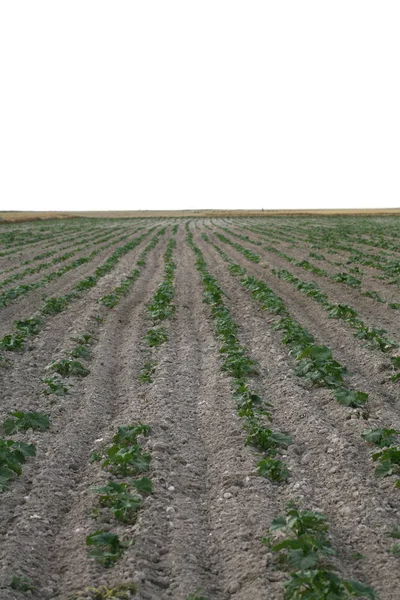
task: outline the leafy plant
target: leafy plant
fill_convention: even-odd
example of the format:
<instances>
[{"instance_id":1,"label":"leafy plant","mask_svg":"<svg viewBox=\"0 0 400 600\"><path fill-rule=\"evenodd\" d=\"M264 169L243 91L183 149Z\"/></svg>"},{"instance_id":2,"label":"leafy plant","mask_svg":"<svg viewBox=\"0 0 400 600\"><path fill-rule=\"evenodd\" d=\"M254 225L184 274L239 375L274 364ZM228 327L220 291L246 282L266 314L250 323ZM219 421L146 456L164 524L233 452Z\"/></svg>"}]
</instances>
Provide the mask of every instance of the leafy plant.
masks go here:
<instances>
[{"instance_id":1,"label":"leafy plant","mask_svg":"<svg viewBox=\"0 0 400 600\"><path fill-rule=\"evenodd\" d=\"M151 376L155 370L157 363L156 361L150 359L145 362L142 367L138 376L138 379L143 383L151 383L152 381Z\"/></svg>"},{"instance_id":2,"label":"leafy plant","mask_svg":"<svg viewBox=\"0 0 400 600\"><path fill-rule=\"evenodd\" d=\"M76 347L71 350L70 355L74 358L78 358L89 359L91 355L90 352L85 345L77 345Z\"/></svg>"},{"instance_id":3,"label":"leafy plant","mask_svg":"<svg viewBox=\"0 0 400 600\"><path fill-rule=\"evenodd\" d=\"M51 315L56 314L65 310L69 300L67 296L61 296L57 298L53 297L47 298L41 308L41 312L46 315Z\"/></svg>"},{"instance_id":4,"label":"leafy plant","mask_svg":"<svg viewBox=\"0 0 400 600\"><path fill-rule=\"evenodd\" d=\"M35 589L34 585L33 584L29 578L23 575L18 575L14 574L11 579L10 586L12 589L24 592L30 591L34 591Z\"/></svg>"},{"instance_id":5,"label":"leafy plant","mask_svg":"<svg viewBox=\"0 0 400 600\"><path fill-rule=\"evenodd\" d=\"M396 439L400 432L394 429L380 428L372 429L365 430L362 434L363 439L376 445L382 447L390 446L396 442Z\"/></svg>"},{"instance_id":6,"label":"leafy plant","mask_svg":"<svg viewBox=\"0 0 400 600\"><path fill-rule=\"evenodd\" d=\"M24 350L25 341L25 337L20 333L15 334L9 334L0 339L0 348L9 351L18 352Z\"/></svg>"},{"instance_id":7,"label":"leafy plant","mask_svg":"<svg viewBox=\"0 0 400 600\"><path fill-rule=\"evenodd\" d=\"M50 424L50 416L39 412L28 412L16 411L14 412L9 412L10 417L5 420L3 424L3 430L6 435L10 435L21 430L25 431L29 429L37 430L38 429L42 431L46 430Z\"/></svg>"},{"instance_id":8,"label":"leafy plant","mask_svg":"<svg viewBox=\"0 0 400 600\"><path fill-rule=\"evenodd\" d=\"M61 359L58 361L54 361L45 368L55 371L63 377L75 376L78 377L83 377L87 376L90 372L90 370L83 366L79 361L71 359Z\"/></svg>"},{"instance_id":9,"label":"leafy plant","mask_svg":"<svg viewBox=\"0 0 400 600\"><path fill-rule=\"evenodd\" d=\"M27 458L36 455L36 449L34 445L22 442L18 442L11 440L7 440L0 438L0 491L6 490L11 479L13 478L14 474L18 475L22 474L22 465L25 464Z\"/></svg>"},{"instance_id":10,"label":"leafy plant","mask_svg":"<svg viewBox=\"0 0 400 600\"><path fill-rule=\"evenodd\" d=\"M46 395L54 394L58 396L63 396L69 393L70 384L65 384L55 375L47 377L41 378L41 380L44 384L48 386L47 389L42 390L42 393Z\"/></svg>"},{"instance_id":11,"label":"leafy plant","mask_svg":"<svg viewBox=\"0 0 400 600\"><path fill-rule=\"evenodd\" d=\"M129 483L119 483L111 481L105 485L94 489L96 493L100 494L99 501L101 506L108 507L111 511L117 520L127 523L133 523L136 518L138 510L141 508L143 500L141 495L131 493L133 487L143 492L151 493L152 487L151 480L147 478L143 478Z\"/></svg>"},{"instance_id":12,"label":"leafy plant","mask_svg":"<svg viewBox=\"0 0 400 600\"><path fill-rule=\"evenodd\" d=\"M97 561L97 562L105 567L111 567L121 556L125 550L130 545L129 543L121 542L118 535L103 530L99 530L86 537L86 545L90 548L89 555Z\"/></svg>"},{"instance_id":13,"label":"leafy plant","mask_svg":"<svg viewBox=\"0 0 400 600\"><path fill-rule=\"evenodd\" d=\"M105 586L101 586L100 588L95 588L89 587L79 592L76 592L70 600L120 600L129 600L135 593L136 595L137 587L135 583L124 583L118 585L113 588L109 588Z\"/></svg>"},{"instance_id":14,"label":"leafy plant","mask_svg":"<svg viewBox=\"0 0 400 600\"><path fill-rule=\"evenodd\" d=\"M38 317L35 317L24 320L18 320L14 321L14 326L17 330L19 332L24 336L33 336L38 334L42 325L42 320Z\"/></svg>"},{"instance_id":15,"label":"leafy plant","mask_svg":"<svg viewBox=\"0 0 400 600\"><path fill-rule=\"evenodd\" d=\"M163 343L168 340L168 334L165 328L153 328L149 329L145 337L146 341L150 347L154 347L159 346Z\"/></svg>"}]
</instances>

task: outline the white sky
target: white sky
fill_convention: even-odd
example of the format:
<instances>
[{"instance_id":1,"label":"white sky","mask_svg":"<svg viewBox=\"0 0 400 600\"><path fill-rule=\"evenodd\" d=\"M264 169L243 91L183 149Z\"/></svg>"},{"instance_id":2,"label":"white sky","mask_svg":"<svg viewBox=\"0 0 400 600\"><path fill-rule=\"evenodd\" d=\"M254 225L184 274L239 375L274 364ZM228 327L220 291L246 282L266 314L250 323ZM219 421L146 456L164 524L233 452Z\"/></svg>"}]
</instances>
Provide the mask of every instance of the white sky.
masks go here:
<instances>
[{"instance_id":1,"label":"white sky","mask_svg":"<svg viewBox=\"0 0 400 600\"><path fill-rule=\"evenodd\" d=\"M0 210L29 210L245 208L400 207L400 5L399 1L311 0L218 1L126 0L3 0L0 4Z\"/></svg>"}]
</instances>

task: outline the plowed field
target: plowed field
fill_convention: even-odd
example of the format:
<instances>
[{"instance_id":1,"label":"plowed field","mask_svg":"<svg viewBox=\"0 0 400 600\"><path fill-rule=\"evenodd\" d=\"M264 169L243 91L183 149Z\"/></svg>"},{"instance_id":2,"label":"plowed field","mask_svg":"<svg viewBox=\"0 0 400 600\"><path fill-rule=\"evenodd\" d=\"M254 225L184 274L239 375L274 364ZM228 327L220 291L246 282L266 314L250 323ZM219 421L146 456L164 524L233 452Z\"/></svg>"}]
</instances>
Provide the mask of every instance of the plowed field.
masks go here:
<instances>
[{"instance_id":1,"label":"plowed field","mask_svg":"<svg viewBox=\"0 0 400 600\"><path fill-rule=\"evenodd\" d=\"M109 598L149 600L329 600L354 597L399 600L400 591L400 217L338 217L196 219L88 219L2 224L0 233L0 600L105 600Z\"/></svg>"}]
</instances>

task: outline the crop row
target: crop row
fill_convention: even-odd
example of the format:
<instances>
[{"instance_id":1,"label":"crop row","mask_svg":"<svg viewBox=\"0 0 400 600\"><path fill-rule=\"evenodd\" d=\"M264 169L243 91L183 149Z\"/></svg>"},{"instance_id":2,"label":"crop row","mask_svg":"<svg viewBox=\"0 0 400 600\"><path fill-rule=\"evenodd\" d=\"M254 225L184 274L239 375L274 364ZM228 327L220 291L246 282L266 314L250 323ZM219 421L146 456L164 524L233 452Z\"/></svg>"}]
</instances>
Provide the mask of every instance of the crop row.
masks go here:
<instances>
[{"instance_id":1,"label":"crop row","mask_svg":"<svg viewBox=\"0 0 400 600\"><path fill-rule=\"evenodd\" d=\"M128 243L116 249L113 253L101 266L97 267L91 276L85 278L73 286L72 290L63 296L47 298L39 310L39 315L35 314L31 318L21 321L14 321L15 332L6 335L0 341L0 349L8 351L20 351L24 349L26 338L30 336L37 335L42 327L44 318L64 311L72 301L80 297L82 293L94 287L102 277L111 272L122 257L138 245L151 233L150 229L140 236L132 240Z\"/></svg>"},{"instance_id":2,"label":"crop row","mask_svg":"<svg viewBox=\"0 0 400 600\"><path fill-rule=\"evenodd\" d=\"M72 257L77 253L91 247L93 243L102 244L114 239L114 244L127 238L131 233L137 233L141 228L137 228L136 231L125 233L121 237L121 231L120 229L104 235L104 230L92 237L85 236L83 241L81 235L78 240L68 244L63 250L68 249L66 253L56 257L50 261L46 262L42 262L32 267L28 267L4 279L0 283L0 287L4 287L14 281L22 279L27 276L37 273L58 263L67 260ZM25 261L20 264L24 266L51 256L60 252L61 248L56 248L55 250L43 253L31 259ZM17 269L20 265L18 265L16 266L3 272L10 272Z\"/></svg>"},{"instance_id":3,"label":"crop row","mask_svg":"<svg viewBox=\"0 0 400 600\"><path fill-rule=\"evenodd\" d=\"M282 342L290 347L290 353L297 363L294 370L296 375L303 377L314 386L331 389L336 400L343 406L358 410L364 418L368 418L369 413L366 409L367 393L350 389L345 384L346 368L334 359L331 349L324 345L320 346L316 344L313 336L295 320L290 315L282 299L278 296L263 282L246 274L246 270L240 265L233 263L229 256L216 245L211 242L206 234L202 234L203 239L212 245L229 266L229 270L232 275L241 277L240 282L260 304L263 309L282 317L275 323L274 328L283 332ZM396 439L393 439L393 444L387 451L372 454L372 459L381 463L376 470L376 475L383 476L400 474L400 447ZM380 431L393 431L392 428L372 430L378 435ZM399 480L395 486L400 487ZM395 363L397 369L400 365Z\"/></svg>"},{"instance_id":4,"label":"crop row","mask_svg":"<svg viewBox=\"0 0 400 600\"><path fill-rule=\"evenodd\" d=\"M272 522L268 534L262 541L273 554L275 566L281 570L288 571L290 578L284 584L285 600L347 600L353 597L374 600L378 598L372 588L358 581L342 578L337 572L332 560L338 555L331 545L326 517L322 513L309 510L301 510L293 503L288 503L286 514L276 517Z\"/></svg>"},{"instance_id":5,"label":"crop row","mask_svg":"<svg viewBox=\"0 0 400 600\"><path fill-rule=\"evenodd\" d=\"M325 270L315 266L307 260L304 259L300 261L270 245L262 247L263 249L274 254L296 266L308 271L320 277L326 277L337 283L342 283L353 288L356 288L360 290L362 296L369 297L380 302L385 303L388 301L383 298L375 291L365 290L361 292L361 280L348 273L344 272L331 275ZM247 257L244 252L248 253L250 251L237 244L234 247ZM396 303L388 303L389 308L395 309L399 308L400 305ZM233 242L225 238L223 241L233 246ZM252 262L258 262L255 257ZM214 234L218 236L220 234Z\"/></svg>"},{"instance_id":6,"label":"crop row","mask_svg":"<svg viewBox=\"0 0 400 600\"><path fill-rule=\"evenodd\" d=\"M22 284L0 293L0 308L4 308L14 300L30 292L30 291L44 287L49 282L61 277L66 273L78 267L91 261L99 254L108 248L113 246L131 236L127 234L113 239L107 243L98 247L85 257L81 257L64 266L57 270L50 273L40 280L29 284Z\"/></svg>"},{"instance_id":7,"label":"crop row","mask_svg":"<svg viewBox=\"0 0 400 600\"><path fill-rule=\"evenodd\" d=\"M327 312L330 318L341 319L352 328L355 329L354 337L366 341L369 347L373 349L378 349L382 352L386 352L391 349L398 347L398 342L385 336L386 331L382 329L378 330L367 325L363 320L359 318L356 310L350 306L346 304L331 303L327 294L321 290L315 282L304 282L294 276L289 271L272 269L272 272L279 278L291 284L302 293L320 303ZM399 361L399 357L395 356L391 358L394 370ZM398 372L393 374L392 379L394 381L400 380L400 373Z\"/></svg>"},{"instance_id":8,"label":"crop row","mask_svg":"<svg viewBox=\"0 0 400 600\"><path fill-rule=\"evenodd\" d=\"M203 294L204 300L210 307L216 336L220 343L220 352L223 357L221 369L230 375L232 396L236 404L238 414L243 420L243 427L247 434L246 443L255 449L260 454L256 469L260 475L277 482L287 481L289 474L288 470L280 456L281 451L292 443L291 437L285 433L272 429L268 426L272 419L270 409L272 405L264 400L250 386L249 378L258 374L258 364L249 357L247 349L239 342L238 327L231 315L229 310L224 301L224 293L217 281L209 272L207 264L199 247L193 242L193 235L188 229L187 242L192 249L196 257L196 266L200 274L204 290Z\"/></svg>"},{"instance_id":9,"label":"crop row","mask_svg":"<svg viewBox=\"0 0 400 600\"><path fill-rule=\"evenodd\" d=\"M387 253L373 254L362 251L352 245L344 244L342 237L337 241L333 241L326 233L325 228L317 241L314 236L310 242L312 249L319 249L328 248L328 252L332 254L337 250L348 252L349 256L346 264L359 263L376 269L382 272L382 276L377 278L385 280L388 284L395 285L400 285L400 269L398 257ZM278 240L284 240L293 244L294 235L298 232L298 228L291 232L289 236L287 231L278 233L276 229L273 233L270 229L265 230L264 228L246 226L245 228L259 235L263 235L269 238L274 238ZM314 254L315 257L323 261L323 257ZM338 262L327 261L333 264L343 264L342 262ZM303 243L305 238L297 238Z\"/></svg>"},{"instance_id":10,"label":"crop row","mask_svg":"<svg viewBox=\"0 0 400 600\"><path fill-rule=\"evenodd\" d=\"M176 264L173 259L173 253L176 246L175 236L178 228L178 224L173 227L173 237L169 240L166 251L164 254L164 263L165 267L163 280L159 285L151 301L146 307L147 316L152 320L152 326L148 330L144 338L144 340L148 347L146 354L144 363L139 374L139 380L145 383L149 383L153 380L151 378L157 364L154 358L152 349L160 346L168 340L168 332L166 328L161 326L162 322L172 317L175 312L176 308L173 302L175 291L174 281L175 277Z\"/></svg>"}]
</instances>

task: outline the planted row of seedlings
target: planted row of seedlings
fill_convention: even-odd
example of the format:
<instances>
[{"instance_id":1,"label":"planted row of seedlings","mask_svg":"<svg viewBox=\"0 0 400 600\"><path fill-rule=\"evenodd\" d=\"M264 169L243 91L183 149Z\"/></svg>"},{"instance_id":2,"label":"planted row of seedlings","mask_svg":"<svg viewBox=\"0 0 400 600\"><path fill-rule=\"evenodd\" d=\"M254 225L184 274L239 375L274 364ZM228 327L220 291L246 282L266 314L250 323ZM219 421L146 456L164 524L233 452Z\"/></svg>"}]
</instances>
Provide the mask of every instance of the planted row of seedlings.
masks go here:
<instances>
[{"instance_id":1,"label":"planted row of seedlings","mask_svg":"<svg viewBox=\"0 0 400 600\"><path fill-rule=\"evenodd\" d=\"M248 350L239 342L238 327L231 315L229 310L224 301L225 294L215 278L209 273L207 264L200 249L193 241L193 235L188 229L187 242L196 256L196 266L200 274L204 290L203 294L204 300L210 307L216 335L221 344L220 349L223 359L221 369L230 375L232 396L236 404L238 414L243 420L243 427L247 434L246 444L254 448L259 454L259 459L257 463L257 471L261 476L266 477L276 482L286 481L289 477L289 472L280 455L285 448L293 442L288 434L269 428L272 421L271 403L264 400L259 395L250 385L250 377L258 375L258 364L248 356Z\"/></svg>"},{"instance_id":2,"label":"planted row of seedlings","mask_svg":"<svg viewBox=\"0 0 400 600\"><path fill-rule=\"evenodd\" d=\"M93 250L88 256L79 258L55 271L54 271L47 275L39 281L27 284L21 284L15 287L0 293L0 309L8 306L11 302L33 290L45 287L47 283L63 276L67 273L79 267L84 264L91 262L96 256L108 248L120 242L130 236L128 235L121 236Z\"/></svg>"},{"instance_id":3,"label":"planted row of seedlings","mask_svg":"<svg viewBox=\"0 0 400 600\"><path fill-rule=\"evenodd\" d=\"M355 277L352 273L361 275L364 273L357 267L353 268L349 266L354 263L358 263L378 269L384 274L379 277L374 275L374 278L379 279L390 285L400 285L400 261L395 257L389 260L385 257L379 257L375 255L367 255L352 247L341 244L337 244L335 247L350 253L346 263L327 260L330 264L348 267L351 273L338 273L334 275L330 275L326 270L317 267L306 260L299 261L283 252L270 245L263 248L266 250L272 252L295 265L315 273L319 276L325 277L329 277L334 281L348 285L355 288L361 288L361 280ZM363 296L370 297L382 303L387 303L376 291L367 290L362 292ZM321 260L326 260L324 256L314 252L310 252L309 256ZM400 303L389 302L388 306L393 309L400 309ZM252 231L262 235L262 232L253 228L248 228ZM264 235L270 238L270 231ZM256 243L248 239L249 243ZM380 261L384 261L383 265ZM335 251L330 250L331 253Z\"/></svg>"},{"instance_id":4,"label":"planted row of seedlings","mask_svg":"<svg viewBox=\"0 0 400 600\"><path fill-rule=\"evenodd\" d=\"M160 346L168 340L168 330L161 324L174 315L176 308L173 302L175 294L175 276L176 264L173 259L173 255L176 244L175 236L179 225L175 225L172 231L173 235L168 243L166 252L164 254L164 261L165 267L163 280L158 287L151 302L146 307L147 316L152 320L152 325L148 330L144 338L145 343L148 347L144 363L139 374L139 380L144 383L151 383L153 373L157 363L153 355L154 349Z\"/></svg>"},{"instance_id":5,"label":"planted row of seedlings","mask_svg":"<svg viewBox=\"0 0 400 600\"><path fill-rule=\"evenodd\" d=\"M94 339L92 335L85 333L79 337L73 339L77 344L68 354L66 358L62 358L51 362L46 369L50 373L40 380L48 387L42 392L47 395L54 394L57 396L63 396L67 394L71 385L64 380L69 377L83 377L89 374L88 367L81 364L80 360L88 361L91 357L91 353L89 347L93 343ZM136 281L142 273L146 263L145 260L149 252L158 244L161 235L165 235L165 227L152 237L150 242L141 253L131 274L122 280L114 290L101 298L98 302L109 309L114 308L119 302L121 298L127 295ZM99 324L103 322L103 318L96 314L92 315L93 320Z\"/></svg>"},{"instance_id":6,"label":"planted row of seedlings","mask_svg":"<svg viewBox=\"0 0 400 600\"><path fill-rule=\"evenodd\" d=\"M138 245L153 231L150 229L127 244L119 247L114 252L101 266L97 267L92 275L85 278L73 286L70 292L60 297L51 297L46 299L39 310L39 314L35 314L33 317L23 320L18 320L14 322L14 332L8 334L0 339L0 350L11 351L23 351L27 338L38 334L42 328L46 318L66 310L70 303L80 297L83 293L96 286L100 279L113 270L123 256L132 250Z\"/></svg>"},{"instance_id":7,"label":"planted row of seedlings","mask_svg":"<svg viewBox=\"0 0 400 600\"><path fill-rule=\"evenodd\" d=\"M346 304L331 303L327 294L321 290L316 282L305 282L297 278L287 270L279 269L272 269L272 273L281 279L292 284L297 289L302 293L318 302L328 313L330 318L341 319L353 329L355 330L354 336L359 339L366 341L369 348L377 349L385 353L399 346L396 341L385 336L387 332L382 329L378 330L367 325L363 320L359 318L357 311L352 307ZM391 359L393 370L392 381L396 381L400 379L400 356L392 356Z\"/></svg>"},{"instance_id":8,"label":"planted row of seedlings","mask_svg":"<svg viewBox=\"0 0 400 600\"><path fill-rule=\"evenodd\" d=\"M358 316L357 310L345 304L331 303L327 294L320 290L319 286L314 282L305 282L292 275L289 271L281 269L272 269L271 272L279 278L290 283L301 292L321 304L328 313L330 318L341 319L351 327L356 330L354 334L358 339L365 340L371 348L386 352L399 346L396 341L385 336L387 332L382 329L378 329L370 327L362 320ZM222 241L230 245L240 252L245 258L252 262L259 262L260 257L251 251L249 256L249 251L240 245L229 240L220 234L214 234ZM391 360L393 369L392 381L396 381L400 379L400 357L394 355Z\"/></svg>"},{"instance_id":9,"label":"planted row of seedlings","mask_svg":"<svg viewBox=\"0 0 400 600\"><path fill-rule=\"evenodd\" d=\"M310 511L298 511L294 505L285 517L277 517L272 523L269 535L262 540L276 556L276 566L281 569L287 569L290 573L290 579L284 584L286 600L317 599L327 598L345 599L349 597L376 598L373 590L360 582L341 578L332 564L326 561L326 556L334 557L336 554L325 536L323 550L318 543L323 537L310 538L309 534L315 521L321 524L321 533L329 531L323 514ZM278 449L287 447L291 442L290 436L266 428L266 420L271 422L270 403L263 409L260 397L248 388L248 376L254 373L255 363L247 357L245 348L237 341L237 327L233 322L223 301L223 292L213 276L209 274L201 251L193 242L192 234L188 233L188 241L196 255L198 268L201 274L205 291L205 301L211 305L217 336L224 343L220 350L236 363L243 366L241 371L232 370L230 364L225 361L223 369L228 371L233 379L233 396L238 402L238 411L240 416L244 417L244 428L249 431L248 423L250 419L250 427L256 426L254 433L247 438L247 442L268 455L258 462L258 471L260 475L267 476L273 481L286 481L289 474L287 468L277 456ZM280 539L275 541L272 536L279 530ZM239 265L232 264L233 270L237 272ZM289 533L283 542L282 532ZM299 533L295 538L290 532ZM236 385L240 382L240 392ZM260 442L268 445L260 447ZM225 325L228 315L228 327ZM229 347L233 353L230 357ZM325 553L329 545L330 551Z\"/></svg>"},{"instance_id":10,"label":"planted row of seedlings","mask_svg":"<svg viewBox=\"0 0 400 600\"><path fill-rule=\"evenodd\" d=\"M269 531L263 542L273 554L275 564L277 568L288 572L289 579L284 582L284 600L347 600L354 597L374 600L378 597L372 588L358 581L342 578L338 572L335 562L337 554L331 543L327 519L322 513L309 510L301 510L293 503L288 503L286 513L275 518L270 525Z\"/></svg>"},{"instance_id":11,"label":"planted row of seedlings","mask_svg":"<svg viewBox=\"0 0 400 600\"><path fill-rule=\"evenodd\" d=\"M106 444L91 455L91 462L98 462L107 475L105 484L91 490L97 497L97 502L92 511L91 519L108 524L103 528L97 529L85 537L89 556L105 569L113 567L127 549L133 545L135 541L131 536L131 528L136 522L146 496L152 493L152 481L148 476L150 469L151 456L143 451L143 441L152 429L147 425L140 423L119 427L110 444ZM90 587L75 593L70 600L104 600L113 598L122 600L131 598L137 591L136 583L126 582L110 588L106 586ZM110 524L110 517L115 520L115 525Z\"/></svg>"},{"instance_id":12,"label":"planted row of seedlings","mask_svg":"<svg viewBox=\"0 0 400 600\"><path fill-rule=\"evenodd\" d=\"M283 259L298 267L311 272L320 277L326 277L337 283L342 283L350 287L360 290L362 296L371 298L382 303L387 303L387 300L375 291L367 290L362 291L361 284L361 280L353 276L353 274L344 272L331 275L325 270L314 265L305 259L299 261L293 257L276 249L274 246L269 245L262 248L269 252L271 252ZM251 252L238 244L235 245L231 240L219 238L222 241L229 244L246 256L243 252ZM398 303L392 303L388 303L389 308L396 309L398 308ZM220 234L214 234L218 236ZM256 259L254 262L258 262Z\"/></svg>"},{"instance_id":13,"label":"planted row of seedlings","mask_svg":"<svg viewBox=\"0 0 400 600\"><path fill-rule=\"evenodd\" d=\"M111 511L117 521L125 523L134 523L145 495L151 492L151 482L146 476L139 479L118 482L118 476L134 474L128 470L137 470L137 474L146 472L149 463L148 456L142 453L134 438L146 434L150 429L146 426L140 424L133 426L120 427L110 446L103 448L97 455L98 460L103 459L102 467L116 476L116 480L108 482L105 486L92 490L99 495L99 507L93 510L93 518L100 518ZM92 356L92 346L97 341L92 332L71 339L76 343L64 358L53 360L46 368L46 375L40 380L47 386L41 392L47 396L53 395L60 397L67 395L72 387L71 380L86 377L90 372L88 366ZM22 474L21 465L25 463L28 456L35 456L36 450L33 445L11 440L0 440L0 490L7 490L11 479L17 474ZM119 539L118 535L108 531L98 530L88 536L86 540L89 554L105 567L111 566L129 545ZM165 232L165 228L155 235L139 256L131 277L124 279L109 296L101 299L103 305L112 308L123 298L143 271L147 254L155 247ZM37 429L46 430L50 424L50 416L43 413L23 412L15 411L10 414L4 425L5 433L10 434L18 430ZM74 595L74 598L89 597L98 600L109 598L129 599L137 587L133 584L124 583L111 588L104 586L97 588L90 588ZM34 589L26 578L22 578L16 575L9 584L15 589ZM15 472L7 471L8 466L4 461L10 462L10 454L14 456L13 464ZM11 448L6 456L3 446ZM97 325L104 319L96 319Z\"/></svg>"},{"instance_id":14,"label":"planted row of seedlings","mask_svg":"<svg viewBox=\"0 0 400 600\"><path fill-rule=\"evenodd\" d=\"M391 285L400 285L400 266L398 257L387 253L378 255L376 254L362 252L357 248L352 245L343 244L343 240L340 236L339 241L335 242L326 237L326 231L325 230L315 239L314 235L311 239L311 248L328 248L328 253L333 254L337 254L336 250L344 251L349 253L347 264L357 263L365 265L378 270L383 274L378 278ZM264 235L271 239L271 230L267 230L257 227L245 227L259 235ZM284 234L278 234L275 232L274 238L278 240L283 240L292 243L293 237L289 237ZM338 262L327 261L332 264L339 265L344 263ZM324 260L324 257L314 255L314 257L320 260ZM298 238L303 244L305 239ZM295 234L292 231L291 236Z\"/></svg>"},{"instance_id":15,"label":"planted row of seedlings","mask_svg":"<svg viewBox=\"0 0 400 600\"><path fill-rule=\"evenodd\" d=\"M80 237L77 242L68 244L66 248L69 252L62 254L47 262L42 262L32 267L28 267L0 281L0 287L4 287L14 281L20 280L30 275L36 274L61 262L64 262L78 253L91 247L95 241L98 244L103 244L113 239L114 243L118 243L129 236L132 233L136 233L143 228L139 228L131 232L125 233L122 237L120 230L109 233L104 237L104 231L90 238L86 236L84 240ZM46 258L59 253L60 249L44 253ZM26 261L21 264L24 266L33 262L37 262L37 257ZM8 272L16 269L19 265L6 271ZM39 255L40 259L44 255Z\"/></svg>"},{"instance_id":16,"label":"planted row of seedlings","mask_svg":"<svg viewBox=\"0 0 400 600\"><path fill-rule=\"evenodd\" d=\"M368 394L361 391L349 389L345 384L346 368L334 359L331 349L324 345L317 345L313 336L295 320L290 315L282 299L270 288L263 282L254 277L247 275L246 269L235 263L215 244L211 242L206 234L202 234L203 239L212 245L229 265L228 269L233 276L239 276L241 285L251 293L252 297L258 301L263 309L282 317L275 323L274 328L283 332L282 342L290 347L290 353L297 363L294 370L295 374L306 379L314 386L331 389L336 400L343 406L357 410L362 417L368 418L369 414L366 408ZM390 427L364 431L363 437L366 441L375 443L373 438L380 440L382 435L385 445L384 449L372 454L372 460L379 463L375 471L376 476L400 475L400 447L396 430ZM396 480L395 486L400 488L400 481Z\"/></svg>"}]
</instances>

